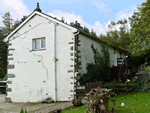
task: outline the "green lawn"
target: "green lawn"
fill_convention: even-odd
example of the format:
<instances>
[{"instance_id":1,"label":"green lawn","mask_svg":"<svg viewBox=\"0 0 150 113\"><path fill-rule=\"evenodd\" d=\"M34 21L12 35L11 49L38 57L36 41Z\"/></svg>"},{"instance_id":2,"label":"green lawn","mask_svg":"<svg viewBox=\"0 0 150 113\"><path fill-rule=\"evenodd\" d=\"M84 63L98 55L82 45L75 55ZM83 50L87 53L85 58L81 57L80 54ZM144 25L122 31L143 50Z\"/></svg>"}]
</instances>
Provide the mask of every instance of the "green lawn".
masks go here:
<instances>
[{"instance_id":1,"label":"green lawn","mask_svg":"<svg viewBox=\"0 0 150 113\"><path fill-rule=\"evenodd\" d=\"M150 93L141 92L141 93L127 95L117 96L113 99L116 99L116 104L115 109L117 112L118 113L150 113ZM62 112L60 113L85 113L85 112L87 108L88 107L84 105L80 107L70 107L72 108L62 110ZM121 104L121 103L125 103L126 107L127 108L120 108ZM111 101L109 101L109 105L113 105Z\"/></svg>"}]
</instances>

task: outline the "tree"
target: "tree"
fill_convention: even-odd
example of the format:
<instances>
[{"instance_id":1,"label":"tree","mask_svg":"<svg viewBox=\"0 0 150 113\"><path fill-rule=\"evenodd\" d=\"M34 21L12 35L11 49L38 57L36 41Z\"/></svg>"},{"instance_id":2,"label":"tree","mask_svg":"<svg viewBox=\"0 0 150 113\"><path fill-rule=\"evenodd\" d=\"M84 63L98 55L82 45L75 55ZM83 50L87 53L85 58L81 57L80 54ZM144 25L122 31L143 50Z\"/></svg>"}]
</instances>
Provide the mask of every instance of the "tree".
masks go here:
<instances>
[{"instance_id":1,"label":"tree","mask_svg":"<svg viewBox=\"0 0 150 113\"><path fill-rule=\"evenodd\" d=\"M63 17L62 17L60 21L64 23L65 21Z\"/></svg>"},{"instance_id":2,"label":"tree","mask_svg":"<svg viewBox=\"0 0 150 113\"><path fill-rule=\"evenodd\" d=\"M78 23L77 19L74 24L74 22L70 22L70 26L74 27L80 30L81 31L82 31L92 36L97 37L96 32L92 31L94 30L92 28L90 33L89 29L85 26L84 25L84 29L81 25L80 27L80 23Z\"/></svg>"},{"instance_id":3,"label":"tree","mask_svg":"<svg viewBox=\"0 0 150 113\"><path fill-rule=\"evenodd\" d=\"M89 29L85 26L84 25L83 31L88 34L90 34L90 33Z\"/></svg>"},{"instance_id":4,"label":"tree","mask_svg":"<svg viewBox=\"0 0 150 113\"><path fill-rule=\"evenodd\" d=\"M130 37L130 32L127 20L125 19L123 20L118 20L118 22L111 21L109 25L108 26L109 29L108 30L106 33L106 35L102 35L102 33L99 37L99 38L113 45L123 48L128 50L128 46L129 46L131 42ZM119 29L116 28L119 27Z\"/></svg>"},{"instance_id":5,"label":"tree","mask_svg":"<svg viewBox=\"0 0 150 113\"><path fill-rule=\"evenodd\" d=\"M14 21L11 16L9 12L8 12L3 15L5 16L2 16L3 20L4 21L2 21L4 25L3 30L4 35L7 36L12 32L13 23Z\"/></svg>"},{"instance_id":6,"label":"tree","mask_svg":"<svg viewBox=\"0 0 150 113\"><path fill-rule=\"evenodd\" d=\"M102 48L100 52L95 48L94 47L93 43L91 46L92 51L93 49L94 57L94 63L88 63L87 66L87 73L84 74L78 77L80 78L77 79L77 83L78 82L82 85L84 85L89 82L103 81L108 80L109 80L109 77L111 73L110 60L110 54L107 48L103 45L102 46L101 44Z\"/></svg>"},{"instance_id":7,"label":"tree","mask_svg":"<svg viewBox=\"0 0 150 113\"><path fill-rule=\"evenodd\" d=\"M83 27L79 25L81 24L77 22L79 21L76 20L75 23L73 22L70 23L70 25L82 31L83 31Z\"/></svg>"},{"instance_id":8,"label":"tree","mask_svg":"<svg viewBox=\"0 0 150 113\"><path fill-rule=\"evenodd\" d=\"M21 22L22 22L28 18L28 16L24 16L21 18Z\"/></svg>"},{"instance_id":9,"label":"tree","mask_svg":"<svg viewBox=\"0 0 150 113\"><path fill-rule=\"evenodd\" d=\"M0 25L0 41L2 41L5 37L2 27Z\"/></svg>"},{"instance_id":10,"label":"tree","mask_svg":"<svg viewBox=\"0 0 150 113\"><path fill-rule=\"evenodd\" d=\"M18 20L16 20L12 28L12 30L13 30L19 26L23 21L27 19L28 16L23 16L20 21Z\"/></svg>"},{"instance_id":11,"label":"tree","mask_svg":"<svg viewBox=\"0 0 150 113\"><path fill-rule=\"evenodd\" d=\"M96 32L93 31L93 29L91 29L90 35L93 35L91 36L97 37Z\"/></svg>"},{"instance_id":12,"label":"tree","mask_svg":"<svg viewBox=\"0 0 150 113\"><path fill-rule=\"evenodd\" d=\"M143 3L138 7L137 6L137 10L135 10L133 15L129 18L131 27L131 36L130 38L132 42L129 47L131 52L132 52L133 57L138 61L136 62L144 62L146 58L149 60L150 60L150 38L149 40L150 36L150 18L149 20L150 16L150 0L147 0L147 1Z\"/></svg>"},{"instance_id":13,"label":"tree","mask_svg":"<svg viewBox=\"0 0 150 113\"><path fill-rule=\"evenodd\" d=\"M1 41L0 42L0 78L3 78L7 73L7 52L8 46L5 42Z\"/></svg>"}]
</instances>

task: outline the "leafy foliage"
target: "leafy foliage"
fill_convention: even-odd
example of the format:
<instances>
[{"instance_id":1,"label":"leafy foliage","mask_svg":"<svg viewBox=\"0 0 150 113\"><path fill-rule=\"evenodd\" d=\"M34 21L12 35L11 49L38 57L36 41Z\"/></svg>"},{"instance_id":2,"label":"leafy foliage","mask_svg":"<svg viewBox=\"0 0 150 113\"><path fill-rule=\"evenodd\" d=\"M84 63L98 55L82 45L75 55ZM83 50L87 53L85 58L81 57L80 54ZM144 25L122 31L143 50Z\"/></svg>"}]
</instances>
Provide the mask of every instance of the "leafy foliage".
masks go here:
<instances>
[{"instance_id":1,"label":"leafy foliage","mask_svg":"<svg viewBox=\"0 0 150 113\"><path fill-rule=\"evenodd\" d=\"M117 92L118 91L117 87L117 83L115 82L111 82L113 83L108 83L104 84L104 88L105 87L109 89L112 89L112 92Z\"/></svg>"},{"instance_id":2,"label":"leafy foliage","mask_svg":"<svg viewBox=\"0 0 150 113\"><path fill-rule=\"evenodd\" d=\"M8 77L7 74L3 77L3 81L7 81Z\"/></svg>"},{"instance_id":3,"label":"leafy foliage","mask_svg":"<svg viewBox=\"0 0 150 113\"><path fill-rule=\"evenodd\" d=\"M18 20L16 20L13 26L12 30L13 30L19 26L23 21L27 19L28 16L23 16L20 21Z\"/></svg>"},{"instance_id":4,"label":"leafy foliage","mask_svg":"<svg viewBox=\"0 0 150 113\"><path fill-rule=\"evenodd\" d=\"M128 45L129 46L131 42L129 37L130 37L129 27L126 19L122 20L118 20L118 22L111 21L109 25L108 26L109 29L108 30L106 34L106 35L101 34L99 37L101 39L113 45L126 49L128 49ZM119 26L119 30L117 30L117 26Z\"/></svg>"},{"instance_id":5,"label":"leafy foliage","mask_svg":"<svg viewBox=\"0 0 150 113\"><path fill-rule=\"evenodd\" d=\"M97 37L96 32L93 31L93 29L91 29L90 35L96 37Z\"/></svg>"},{"instance_id":6,"label":"leafy foliage","mask_svg":"<svg viewBox=\"0 0 150 113\"><path fill-rule=\"evenodd\" d=\"M134 88L133 88L126 92L132 93L139 92L150 92L150 66L146 61L146 63L140 66L138 73L141 74L141 75L135 78L134 77L134 81L136 81L137 82Z\"/></svg>"},{"instance_id":7,"label":"leafy foliage","mask_svg":"<svg viewBox=\"0 0 150 113\"><path fill-rule=\"evenodd\" d=\"M3 78L7 73L7 53L8 45L4 42L0 41L0 49L1 47L0 52L0 78Z\"/></svg>"},{"instance_id":8,"label":"leafy foliage","mask_svg":"<svg viewBox=\"0 0 150 113\"><path fill-rule=\"evenodd\" d=\"M88 34L90 34L90 33L89 29L85 26L84 25L83 31Z\"/></svg>"},{"instance_id":9,"label":"leafy foliage","mask_svg":"<svg viewBox=\"0 0 150 113\"><path fill-rule=\"evenodd\" d=\"M14 20L12 18L9 12L6 13L2 16L3 20L4 21L2 21L4 25L3 29L4 33L3 31L4 35L4 36L8 36L10 32L11 33L12 32L12 28Z\"/></svg>"},{"instance_id":10,"label":"leafy foliage","mask_svg":"<svg viewBox=\"0 0 150 113\"><path fill-rule=\"evenodd\" d=\"M81 31L82 31L94 37L97 37L96 32L93 31L93 29L91 29L91 33L89 30L85 25L83 29L82 25L81 27L79 22L78 24L78 21L75 21L75 23L73 22L70 23L70 25L80 30Z\"/></svg>"},{"instance_id":11,"label":"leafy foliage","mask_svg":"<svg viewBox=\"0 0 150 113\"><path fill-rule=\"evenodd\" d=\"M0 28L0 78L2 78L6 79L8 77L5 77L7 73L7 60L8 48L8 44L4 42L3 41L5 37L6 37L17 27L27 18L27 16L23 16L20 21L16 20L16 21L12 19L12 17L10 13L8 12L7 12L3 15L2 19L3 17L3 21L2 21L4 25L3 28L1 25Z\"/></svg>"},{"instance_id":12,"label":"leafy foliage","mask_svg":"<svg viewBox=\"0 0 150 113\"><path fill-rule=\"evenodd\" d=\"M87 73L84 74L79 77L77 81L84 85L89 82L93 82L100 81L108 80L111 72L110 61L110 54L108 50L107 51L106 47L102 46L101 52L98 52L98 50L94 48L94 46L92 43L91 47L93 51L94 55L94 63L88 63L87 66Z\"/></svg>"},{"instance_id":13,"label":"leafy foliage","mask_svg":"<svg viewBox=\"0 0 150 113\"><path fill-rule=\"evenodd\" d=\"M64 23L65 21L63 17L62 17L60 21Z\"/></svg>"},{"instance_id":14,"label":"leafy foliage","mask_svg":"<svg viewBox=\"0 0 150 113\"><path fill-rule=\"evenodd\" d=\"M29 113L26 111L26 107L24 112L23 108L23 106L20 111L20 113Z\"/></svg>"},{"instance_id":15,"label":"leafy foliage","mask_svg":"<svg viewBox=\"0 0 150 113\"><path fill-rule=\"evenodd\" d=\"M131 30L131 34L130 38L132 42L129 47L131 51L134 58L139 61L148 58L149 61L150 59L150 39L149 41L150 34L150 30L149 28L150 24L149 20L150 16L150 9L149 4L150 6L150 0L147 0L147 1L143 3L138 7L137 8L137 9L132 16L132 17L128 18L130 19Z\"/></svg>"},{"instance_id":16,"label":"leafy foliage","mask_svg":"<svg viewBox=\"0 0 150 113\"><path fill-rule=\"evenodd\" d=\"M81 26L80 25L76 19L75 23L73 22L70 23L70 25L80 30L83 30L83 27Z\"/></svg>"}]
</instances>

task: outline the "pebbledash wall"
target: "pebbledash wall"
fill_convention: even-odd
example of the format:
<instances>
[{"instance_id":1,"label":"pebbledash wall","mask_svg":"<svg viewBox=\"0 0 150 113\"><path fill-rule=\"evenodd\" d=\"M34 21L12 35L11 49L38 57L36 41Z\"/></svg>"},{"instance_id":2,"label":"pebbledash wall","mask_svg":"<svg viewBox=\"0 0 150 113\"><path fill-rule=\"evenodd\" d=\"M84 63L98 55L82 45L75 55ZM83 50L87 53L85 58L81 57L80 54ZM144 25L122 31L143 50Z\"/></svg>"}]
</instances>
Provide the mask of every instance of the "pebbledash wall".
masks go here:
<instances>
[{"instance_id":1,"label":"pebbledash wall","mask_svg":"<svg viewBox=\"0 0 150 113\"><path fill-rule=\"evenodd\" d=\"M10 42L8 60L9 62L8 69L7 90L6 101L19 102L38 102L43 100L47 98L48 97L52 97L53 100L55 96L54 94L55 86L54 73L53 49L54 42L53 38L54 32L54 28L53 23L49 24L49 20L40 16L36 15L31 19L18 31L10 38ZM71 53L73 53L74 52L70 49L73 45L74 35L71 31L71 30L58 24L57 26L56 24L56 58L58 59L56 62L57 94L57 101L67 101L72 99L73 92L71 92L73 89L73 83L72 85L73 79L73 62ZM46 49L44 50L34 51L32 48L32 39L36 38L40 38L45 36L46 40ZM17 36L30 29L32 30L20 36L17 38L12 38L16 36ZM39 25L33 29L32 29L32 28L37 25Z\"/></svg>"}]
</instances>

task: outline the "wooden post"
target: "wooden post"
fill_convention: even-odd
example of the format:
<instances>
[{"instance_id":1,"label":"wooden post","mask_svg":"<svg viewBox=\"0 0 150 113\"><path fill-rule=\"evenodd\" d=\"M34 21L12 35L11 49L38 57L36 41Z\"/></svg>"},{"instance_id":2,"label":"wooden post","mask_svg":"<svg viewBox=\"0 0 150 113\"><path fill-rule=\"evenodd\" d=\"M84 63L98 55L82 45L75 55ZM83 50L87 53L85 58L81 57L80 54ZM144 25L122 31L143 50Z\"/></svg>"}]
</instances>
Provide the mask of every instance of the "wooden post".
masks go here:
<instances>
[{"instance_id":1,"label":"wooden post","mask_svg":"<svg viewBox=\"0 0 150 113\"><path fill-rule=\"evenodd\" d=\"M85 86L86 93L88 93L87 90L87 82Z\"/></svg>"},{"instance_id":2,"label":"wooden post","mask_svg":"<svg viewBox=\"0 0 150 113\"><path fill-rule=\"evenodd\" d=\"M127 90L129 85L127 81Z\"/></svg>"},{"instance_id":3,"label":"wooden post","mask_svg":"<svg viewBox=\"0 0 150 113\"><path fill-rule=\"evenodd\" d=\"M86 83L86 93L89 93L89 89L90 87L89 83Z\"/></svg>"}]
</instances>

